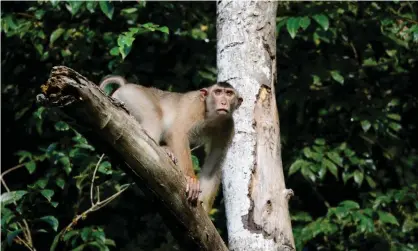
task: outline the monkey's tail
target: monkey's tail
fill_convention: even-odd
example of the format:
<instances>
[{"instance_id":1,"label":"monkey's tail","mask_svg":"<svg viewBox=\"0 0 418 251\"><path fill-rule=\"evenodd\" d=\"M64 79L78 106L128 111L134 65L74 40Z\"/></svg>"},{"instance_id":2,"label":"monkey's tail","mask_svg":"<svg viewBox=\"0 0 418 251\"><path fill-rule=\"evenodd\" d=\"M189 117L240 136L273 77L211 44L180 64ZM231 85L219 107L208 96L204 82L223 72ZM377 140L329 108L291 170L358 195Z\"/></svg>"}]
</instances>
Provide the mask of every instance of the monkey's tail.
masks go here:
<instances>
[{"instance_id":1,"label":"monkey's tail","mask_svg":"<svg viewBox=\"0 0 418 251\"><path fill-rule=\"evenodd\" d=\"M127 83L126 79L120 76L107 76L100 82L99 87L104 90L107 85L110 84L116 84L120 87L126 84Z\"/></svg>"}]
</instances>

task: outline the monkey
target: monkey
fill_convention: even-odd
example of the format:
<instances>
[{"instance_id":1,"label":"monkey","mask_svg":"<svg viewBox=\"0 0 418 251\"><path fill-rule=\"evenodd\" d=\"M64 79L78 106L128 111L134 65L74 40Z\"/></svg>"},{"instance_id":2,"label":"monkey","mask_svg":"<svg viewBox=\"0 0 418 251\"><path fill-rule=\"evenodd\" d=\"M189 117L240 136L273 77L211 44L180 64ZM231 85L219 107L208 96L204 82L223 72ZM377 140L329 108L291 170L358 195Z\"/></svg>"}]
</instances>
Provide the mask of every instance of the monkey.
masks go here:
<instances>
[{"instance_id":1,"label":"monkey","mask_svg":"<svg viewBox=\"0 0 418 251\"><path fill-rule=\"evenodd\" d=\"M123 102L126 108L141 125L147 134L159 145L166 144L165 148L173 153L171 157L184 172L187 182L186 192L188 201L194 204L199 200L206 212L210 212L219 188L221 179L221 165L235 133L233 116L233 112L242 105L243 99L237 90L227 82L219 82L209 87L183 93L165 91L152 87L147 87L127 82L125 78L116 75L105 77L99 84L101 89L112 83L116 84L120 87L110 96ZM203 145L205 150L205 158L198 180L194 171L191 156L190 145Z\"/></svg>"}]
</instances>

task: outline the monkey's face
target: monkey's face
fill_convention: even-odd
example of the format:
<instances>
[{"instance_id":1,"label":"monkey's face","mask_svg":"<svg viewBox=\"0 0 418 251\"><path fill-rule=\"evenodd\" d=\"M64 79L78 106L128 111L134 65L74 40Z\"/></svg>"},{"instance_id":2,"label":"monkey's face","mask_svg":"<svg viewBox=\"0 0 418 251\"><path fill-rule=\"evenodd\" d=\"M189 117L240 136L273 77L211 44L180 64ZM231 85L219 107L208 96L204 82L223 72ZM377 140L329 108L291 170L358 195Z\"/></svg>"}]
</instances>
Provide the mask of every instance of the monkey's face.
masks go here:
<instances>
[{"instance_id":1,"label":"monkey's face","mask_svg":"<svg viewBox=\"0 0 418 251\"><path fill-rule=\"evenodd\" d=\"M232 86L222 86L217 84L206 90L207 90L206 95L207 95L206 100L206 109L209 116L223 116L227 115L231 116L234 111L240 106L243 100Z\"/></svg>"}]
</instances>

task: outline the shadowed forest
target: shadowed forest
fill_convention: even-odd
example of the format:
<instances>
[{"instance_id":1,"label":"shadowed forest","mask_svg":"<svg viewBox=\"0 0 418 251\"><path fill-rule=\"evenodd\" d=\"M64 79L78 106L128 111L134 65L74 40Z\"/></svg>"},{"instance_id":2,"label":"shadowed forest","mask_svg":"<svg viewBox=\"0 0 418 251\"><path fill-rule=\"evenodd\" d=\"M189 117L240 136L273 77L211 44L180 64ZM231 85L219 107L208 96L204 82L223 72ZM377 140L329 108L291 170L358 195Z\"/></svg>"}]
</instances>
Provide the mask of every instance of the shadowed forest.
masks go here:
<instances>
[{"instance_id":1,"label":"shadowed forest","mask_svg":"<svg viewBox=\"0 0 418 251\"><path fill-rule=\"evenodd\" d=\"M183 92L211 85L216 82L216 2L31 1L31 2L1 2L1 178L1 250L122 250L167 251L180 249L153 204L121 169L78 132L76 128L60 120L51 110L36 103L36 96L48 78L53 66L62 65L72 68L95 83L110 74L122 75L130 82L172 91ZM389 1L380 2L279 2L277 18L277 52L278 74L276 93L280 122L283 165L287 187L296 192L289 205L297 251L332 250L418 250L418 127L418 6L417 2ZM221 190L210 216L226 244L228 239L223 197ZM193 165L198 172L204 154L201 148L192 152ZM91 201L91 183L94 176L94 194L100 194L100 202Z\"/></svg>"}]
</instances>

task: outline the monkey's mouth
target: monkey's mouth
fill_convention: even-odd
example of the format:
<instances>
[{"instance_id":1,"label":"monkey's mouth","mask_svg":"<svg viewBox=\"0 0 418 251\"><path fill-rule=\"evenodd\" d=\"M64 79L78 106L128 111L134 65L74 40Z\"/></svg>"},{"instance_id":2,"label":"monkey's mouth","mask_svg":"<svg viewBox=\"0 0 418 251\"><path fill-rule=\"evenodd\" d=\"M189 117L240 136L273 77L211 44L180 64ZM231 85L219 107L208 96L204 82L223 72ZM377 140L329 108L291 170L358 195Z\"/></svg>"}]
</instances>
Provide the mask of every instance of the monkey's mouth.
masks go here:
<instances>
[{"instance_id":1,"label":"monkey's mouth","mask_svg":"<svg viewBox=\"0 0 418 251\"><path fill-rule=\"evenodd\" d=\"M220 114L227 114L230 112L226 109L217 109L217 113Z\"/></svg>"}]
</instances>

